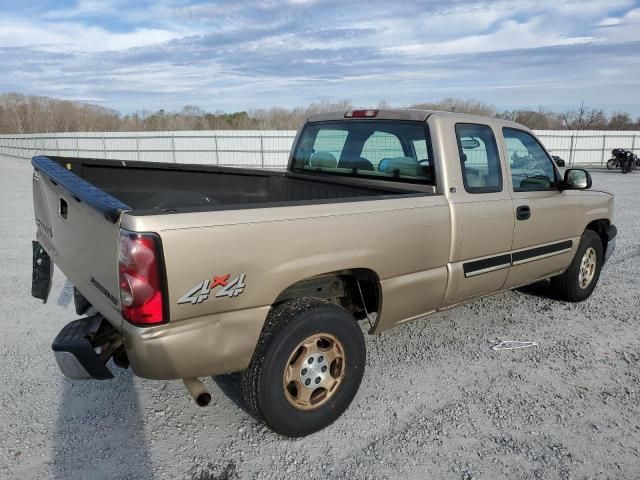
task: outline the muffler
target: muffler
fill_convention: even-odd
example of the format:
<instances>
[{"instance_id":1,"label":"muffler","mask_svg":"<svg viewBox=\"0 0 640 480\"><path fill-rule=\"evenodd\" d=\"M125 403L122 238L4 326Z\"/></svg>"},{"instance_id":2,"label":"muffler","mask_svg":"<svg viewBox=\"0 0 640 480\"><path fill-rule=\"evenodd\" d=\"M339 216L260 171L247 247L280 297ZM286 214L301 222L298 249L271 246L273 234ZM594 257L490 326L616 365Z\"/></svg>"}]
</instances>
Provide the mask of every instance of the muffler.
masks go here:
<instances>
[{"instance_id":1,"label":"muffler","mask_svg":"<svg viewBox=\"0 0 640 480\"><path fill-rule=\"evenodd\" d=\"M184 378L183 382L186 388L189 392L195 401L198 406L204 407L208 405L211 400L211 396L206 387L198 378Z\"/></svg>"}]
</instances>

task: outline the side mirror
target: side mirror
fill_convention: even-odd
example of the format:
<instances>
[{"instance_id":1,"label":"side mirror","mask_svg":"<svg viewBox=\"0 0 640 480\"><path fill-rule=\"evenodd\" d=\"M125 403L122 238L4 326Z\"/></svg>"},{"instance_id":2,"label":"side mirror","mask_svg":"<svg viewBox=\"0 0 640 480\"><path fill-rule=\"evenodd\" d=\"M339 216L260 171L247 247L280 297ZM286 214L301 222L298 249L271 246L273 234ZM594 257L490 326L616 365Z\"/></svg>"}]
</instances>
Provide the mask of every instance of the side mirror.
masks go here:
<instances>
[{"instance_id":1,"label":"side mirror","mask_svg":"<svg viewBox=\"0 0 640 480\"><path fill-rule=\"evenodd\" d=\"M588 171L581 169L576 169L572 168L566 170L564 176L564 185L565 189L574 189L578 190L587 189L591 188L592 184L592 179L590 174Z\"/></svg>"}]
</instances>

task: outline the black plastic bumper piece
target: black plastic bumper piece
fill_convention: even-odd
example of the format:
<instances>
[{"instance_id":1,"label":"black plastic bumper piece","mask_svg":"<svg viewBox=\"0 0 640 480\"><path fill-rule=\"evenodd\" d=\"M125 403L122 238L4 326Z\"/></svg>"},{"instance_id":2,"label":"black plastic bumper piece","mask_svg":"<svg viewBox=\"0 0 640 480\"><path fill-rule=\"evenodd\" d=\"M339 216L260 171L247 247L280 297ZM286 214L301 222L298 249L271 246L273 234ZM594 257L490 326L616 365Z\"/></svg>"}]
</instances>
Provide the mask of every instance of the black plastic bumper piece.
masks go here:
<instances>
[{"instance_id":1,"label":"black plastic bumper piece","mask_svg":"<svg viewBox=\"0 0 640 480\"><path fill-rule=\"evenodd\" d=\"M43 300L44 303L46 303L51 288L53 269L53 263L50 257L47 253L37 241L32 241L32 256L33 260L32 265L32 285L31 292L33 297Z\"/></svg>"},{"instance_id":2,"label":"black plastic bumper piece","mask_svg":"<svg viewBox=\"0 0 640 480\"><path fill-rule=\"evenodd\" d=\"M605 256L604 258L605 264L615 251L616 243L617 229L615 225L610 225L605 231L605 235L607 239L607 243L605 246Z\"/></svg>"},{"instance_id":3,"label":"black plastic bumper piece","mask_svg":"<svg viewBox=\"0 0 640 480\"><path fill-rule=\"evenodd\" d=\"M111 372L106 366L106 361L94 350L101 343L99 338L104 338L106 332L114 330L100 314L95 316L79 319L68 323L57 335L52 345L52 349L59 367L66 376L73 379L95 379L102 380L114 378Z\"/></svg>"},{"instance_id":4,"label":"black plastic bumper piece","mask_svg":"<svg viewBox=\"0 0 640 480\"><path fill-rule=\"evenodd\" d=\"M73 294L75 310L78 315L84 315L91 306L90 302L86 299L76 287L73 287Z\"/></svg>"}]
</instances>

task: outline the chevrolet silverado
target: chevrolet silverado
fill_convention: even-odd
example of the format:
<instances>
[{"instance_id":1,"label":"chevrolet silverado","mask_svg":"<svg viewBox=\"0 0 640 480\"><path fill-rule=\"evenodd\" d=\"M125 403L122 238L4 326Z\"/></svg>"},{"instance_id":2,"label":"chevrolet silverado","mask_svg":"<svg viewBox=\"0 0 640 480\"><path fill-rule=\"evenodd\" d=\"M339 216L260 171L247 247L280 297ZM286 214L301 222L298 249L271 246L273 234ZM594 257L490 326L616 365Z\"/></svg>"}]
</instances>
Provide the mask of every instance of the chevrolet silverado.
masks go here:
<instances>
[{"instance_id":1,"label":"chevrolet silverado","mask_svg":"<svg viewBox=\"0 0 640 480\"><path fill-rule=\"evenodd\" d=\"M557 297L567 301L581 301L592 295L603 265L616 246L612 195L593 189L589 172L579 169L560 170L530 130L513 122L470 115L418 110L357 110L311 116L302 126L293 145L286 172L223 167L38 156L33 158L33 198L37 231L33 247L32 296L47 301L55 263L74 286L76 311L83 317L64 326L51 345L59 368L70 378L112 379L109 361L148 379L181 379L198 405L207 405L212 397L198 377L241 372L244 398L249 409L278 434L301 437L325 427L343 414L357 393L366 363L363 327L373 334L480 297L550 278Z\"/></svg>"}]
</instances>

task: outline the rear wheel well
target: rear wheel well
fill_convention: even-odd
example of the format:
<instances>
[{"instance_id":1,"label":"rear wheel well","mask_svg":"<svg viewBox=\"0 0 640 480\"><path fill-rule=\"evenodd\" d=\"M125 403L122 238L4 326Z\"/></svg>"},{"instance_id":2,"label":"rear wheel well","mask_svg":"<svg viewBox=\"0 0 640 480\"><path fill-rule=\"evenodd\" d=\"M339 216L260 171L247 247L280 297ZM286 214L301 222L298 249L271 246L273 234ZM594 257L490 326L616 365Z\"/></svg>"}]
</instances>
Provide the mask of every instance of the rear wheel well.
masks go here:
<instances>
[{"instance_id":1,"label":"rear wheel well","mask_svg":"<svg viewBox=\"0 0 640 480\"><path fill-rule=\"evenodd\" d=\"M342 307L349 312L357 319L363 319L372 313L379 313L381 305L381 293L379 276L372 270L359 268L331 272L304 279L286 288L276 299L274 306L283 302L303 297L313 297L325 299Z\"/></svg>"}]
</instances>

